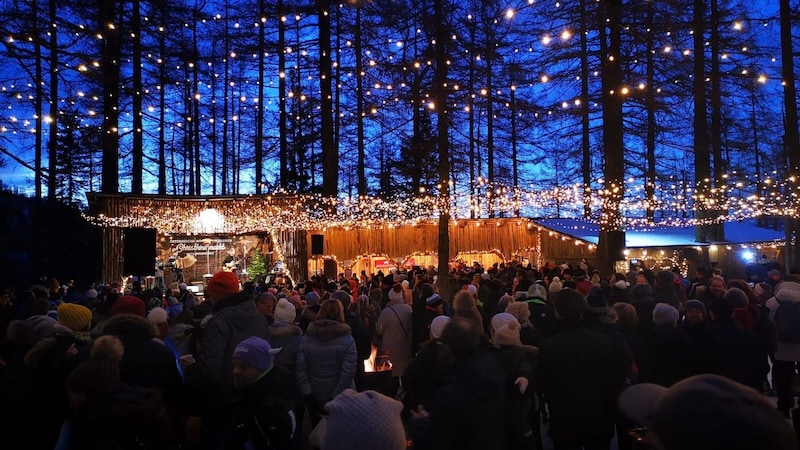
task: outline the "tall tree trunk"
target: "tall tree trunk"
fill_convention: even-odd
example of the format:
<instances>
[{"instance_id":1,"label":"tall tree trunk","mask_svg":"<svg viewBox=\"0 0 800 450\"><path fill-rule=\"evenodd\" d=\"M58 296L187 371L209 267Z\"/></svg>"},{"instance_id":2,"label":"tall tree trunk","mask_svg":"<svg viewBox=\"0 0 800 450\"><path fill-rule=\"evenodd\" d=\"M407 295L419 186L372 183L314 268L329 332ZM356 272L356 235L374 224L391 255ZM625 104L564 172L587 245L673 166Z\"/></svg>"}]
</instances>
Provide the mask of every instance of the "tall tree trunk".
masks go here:
<instances>
[{"instance_id":1,"label":"tall tree trunk","mask_svg":"<svg viewBox=\"0 0 800 450\"><path fill-rule=\"evenodd\" d=\"M357 132L357 151L358 155L357 168L357 173L358 179L357 184L358 196L367 196L367 186L365 164L366 166L366 160L364 120L364 96L363 81L364 75L362 48L361 13L362 6L360 2L356 3L356 20L354 34L354 38L356 65L356 84Z\"/></svg>"},{"instance_id":2,"label":"tall tree trunk","mask_svg":"<svg viewBox=\"0 0 800 450\"><path fill-rule=\"evenodd\" d=\"M202 191L202 163L200 147L200 125L199 98L199 71L200 51L198 43L197 28L198 24L201 20L199 16L199 6L195 5L193 9L192 34L192 55L193 63L191 67L192 71L191 94L190 101L191 109L192 125L190 129L193 134L192 139L192 155L194 162L194 167L193 178L195 195L200 195Z\"/></svg>"},{"instance_id":3,"label":"tall tree trunk","mask_svg":"<svg viewBox=\"0 0 800 450\"><path fill-rule=\"evenodd\" d=\"M647 8L646 57L646 68L647 88L645 101L647 113L646 160L645 187L646 211L646 218L649 223L653 223L655 219L655 194L656 160L655 156L656 140L656 124L655 69L654 26L655 2L649 2Z\"/></svg>"},{"instance_id":4,"label":"tall tree trunk","mask_svg":"<svg viewBox=\"0 0 800 450\"><path fill-rule=\"evenodd\" d=\"M284 5L283 0L278 0L276 7L279 21L278 24L278 69L279 73L278 86L279 108L279 170L279 186L283 189L288 189L288 150L287 115L286 110L287 106L286 95L286 89L287 85L286 78L286 31Z\"/></svg>"},{"instance_id":5,"label":"tall tree trunk","mask_svg":"<svg viewBox=\"0 0 800 450\"><path fill-rule=\"evenodd\" d=\"M788 155L789 169L787 176L787 198L793 199L793 207L796 211L800 194L799 184L800 176L800 139L798 135L798 116L792 41L792 13L789 0L780 0L780 23L782 76L784 91L784 107L785 111L784 132L784 144ZM795 239L791 242L787 240L786 246L787 250L786 265L787 270L796 274L800 268L800 238L800 223L795 212L794 218L787 215L787 235L791 234Z\"/></svg>"},{"instance_id":6,"label":"tall tree trunk","mask_svg":"<svg viewBox=\"0 0 800 450\"><path fill-rule=\"evenodd\" d=\"M227 0L225 2L225 18L223 38L224 69L223 104L222 133L222 143L221 156L222 164L221 171L222 175L221 182L221 194L225 195L229 193L229 162L230 158L229 153L229 137L228 130L231 123L229 112L229 98L231 94L230 79L230 51L229 20L228 16L229 4Z\"/></svg>"},{"instance_id":7,"label":"tall tree trunk","mask_svg":"<svg viewBox=\"0 0 800 450\"><path fill-rule=\"evenodd\" d=\"M133 53L132 56L133 95L132 99L133 117L133 137L132 160L132 193L140 195L143 191L143 124L142 99L143 95L142 76L142 64L141 25L140 0L132 0L131 4L132 10L131 22L132 46Z\"/></svg>"},{"instance_id":8,"label":"tall tree trunk","mask_svg":"<svg viewBox=\"0 0 800 450\"><path fill-rule=\"evenodd\" d=\"M437 283L440 295L448 302L451 297L449 277L450 243L449 229L450 217L450 200L449 177L450 169L449 150L448 103L447 87L448 73L448 54L447 43L449 39L449 33L445 23L445 18L443 0L433 0L434 13L433 22L436 29L435 59L436 65L435 72L433 76L433 93L437 115L437 141L439 161L438 167L440 191L439 196L440 213L438 227L438 276Z\"/></svg>"},{"instance_id":9,"label":"tall tree trunk","mask_svg":"<svg viewBox=\"0 0 800 450\"><path fill-rule=\"evenodd\" d=\"M705 242L709 241L708 228L703 222L709 215L703 200L709 198L711 191L710 181L711 177L708 127L705 80L705 60L704 51L706 23L705 18L705 0L694 0L693 22L694 26L693 40L694 64L693 76L694 104L694 116L693 120L694 136L694 151L696 206L698 218L702 223L695 227L696 241Z\"/></svg>"},{"instance_id":10,"label":"tall tree trunk","mask_svg":"<svg viewBox=\"0 0 800 450\"><path fill-rule=\"evenodd\" d=\"M332 79L331 74L331 31L329 7L331 3L330 0L316 0L318 18L319 58L319 70L321 117L321 134L322 172L323 177L322 184L322 195L330 197L336 197L338 193L338 150L335 145L333 131Z\"/></svg>"},{"instance_id":11,"label":"tall tree trunk","mask_svg":"<svg viewBox=\"0 0 800 450\"><path fill-rule=\"evenodd\" d=\"M715 191L714 209L711 213L715 219L726 213L719 209L726 200L727 193L723 189L724 185L723 175L725 170L722 152L722 113L720 80L721 76L720 67L719 9L717 0L711 0L710 42L711 54L711 71L710 75L711 81L711 94L710 98L711 114L711 144L713 159L713 179ZM724 224L715 222L710 228L710 235L714 241L724 241Z\"/></svg>"},{"instance_id":12,"label":"tall tree trunk","mask_svg":"<svg viewBox=\"0 0 800 450\"><path fill-rule=\"evenodd\" d=\"M512 69L511 75L510 92L510 103L511 137L510 135L512 150L512 181L514 193L514 216L519 218L520 214L519 183L518 167L517 128L517 122L516 99L515 95L516 91L515 76L515 69Z\"/></svg>"},{"instance_id":13,"label":"tall tree trunk","mask_svg":"<svg viewBox=\"0 0 800 450\"><path fill-rule=\"evenodd\" d=\"M583 210L584 218L589 219L592 213L591 206L591 185L592 181L590 143L590 110L589 87L589 65L588 42L587 30L588 26L588 19L587 0L581 0L580 24L581 70L581 124L582 128L581 135L582 161L582 166L584 206Z\"/></svg>"},{"instance_id":14,"label":"tall tree trunk","mask_svg":"<svg viewBox=\"0 0 800 450\"><path fill-rule=\"evenodd\" d=\"M262 194L262 184L264 180L263 171L264 118L265 60L266 45L265 38L266 17L264 0L259 0L259 6L258 23L259 29L258 52L258 102L255 109L256 113L256 124L254 148L255 168L255 194Z\"/></svg>"},{"instance_id":15,"label":"tall tree trunk","mask_svg":"<svg viewBox=\"0 0 800 450\"><path fill-rule=\"evenodd\" d=\"M35 122L34 149L34 173L35 197L40 200L42 199L42 178L43 169L42 165L43 141L43 114L44 88L42 81L43 79L42 56L42 45L40 31L38 0L31 0L31 12L33 27L32 34L34 41L35 89L35 100L34 111L37 118Z\"/></svg>"},{"instance_id":16,"label":"tall tree trunk","mask_svg":"<svg viewBox=\"0 0 800 450\"><path fill-rule=\"evenodd\" d=\"M48 197L51 201L56 199L57 176L58 128L59 115L58 112L59 93L58 64L59 59L58 36L58 31L55 25L57 21L57 9L56 0L48 0L50 29L49 51L50 61L49 59L50 90L49 117L49 147L48 152L49 163L48 176L49 180L48 187ZM68 172L69 177L74 174Z\"/></svg>"},{"instance_id":17,"label":"tall tree trunk","mask_svg":"<svg viewBox=\"0 0 800 450\"><path fill-rule=\"evenodd\" d=\"M470 217L474 218L478 216L479 209L478 198L478 191L476 179L476 161L478 157L476 150L476 139L475 102L473 96L468 96L467 103L469 108L468 115L469 143L469 159L470 201ZM468 86L474 86L475 82L476 64L476 59L472 50L469 50L468 78ZM476 24L473 19L470 23L470 44L468 48L471 49L476 49Z\"/></svg>"},{"instance_id":18,"label":"tall tree trunk","mask_svg":"<svg viewBox=\"0 0 800 450\"><path fill-rule=\"evenodd\" d=\"M166 154L165 130L166 108L166 87L168 83L166 72L167 59L166 48L167 20L167 3L162 1L159 5L160 10L159 43L159 123L158 135L159 137L158 146L158 195L166 195L167 180L166 165L167 167ZM174 162L172 165L174 175Z\"/></svg>"},{"instance_id":19,"label":"tall tree trunk","mask_svg":"<svg viewBox=\"0 0 800 450\"><path fill-rule=\"evenodd\" d=\"M494 111L493 98L494 94L493 77L494 47L495 43L494 34L494 26L493 15L491 9L492 3L488 0L483 0L483 8L484 30L486 41L484 49L486 61L486 106L487 110L486 121L486 136L487 140L486 144L487 158L487 178L489 185L489 206L488 211L489 217L495 217L496 195L495 175L494 134Z\"/></svg>"},{"instance_id":20,"label":"tall tree trunk","mask_svg":"<svg viewBox=\"0 0 800 450\"><path fill-rule=\"evenodd\" d=\"M625 236L622 226L620 207L624 193L623 95L621 91L623 84L621 57L622 0L601 0L600 5L602 10L600 16L601 79L602 89L604 174L605 182L601 215L599 240L597 250L599 271L607 276L614 272L614 262L623 259L623 252L625 245Z\"/></svg>"},{"instance_id":21,"label":"tall tree trunk","mask_svg":"<svg viewBox=\"0 0 800 450\"><path fill-rule=\"evenodd\" d=\"M114 194L119 192L119 143L118 139L119 113L121 40L120 25L118 20L119 6L116 0L98 0L99 14L99 27L103 38L101 42L101 59L103 110L103 119L101 128L103 157L102 161L101 192Z\"/></svg>"}]
</instances>

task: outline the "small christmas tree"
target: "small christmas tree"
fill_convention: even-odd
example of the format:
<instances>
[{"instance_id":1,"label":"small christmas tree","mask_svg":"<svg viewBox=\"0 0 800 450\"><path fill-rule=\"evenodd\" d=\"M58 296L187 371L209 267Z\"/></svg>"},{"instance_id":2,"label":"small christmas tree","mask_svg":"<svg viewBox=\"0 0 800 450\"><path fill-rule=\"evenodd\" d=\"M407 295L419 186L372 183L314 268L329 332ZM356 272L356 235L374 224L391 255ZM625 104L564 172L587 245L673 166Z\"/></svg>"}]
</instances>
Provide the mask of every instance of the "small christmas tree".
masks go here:
<instances>
[{"instance_id":1,"label":"small christmas tree","mask_svg":"<svg viewBox=\"0 0 800 450\"><path fill-rule=\"evenodd\" d=\"M252 279L257 279L262 276L264 276L267 272L266 262L264 257L261 253L259 249L255 249L253 253L249 262L248 268L248 272Z\"/></svg>"}]
</instances>

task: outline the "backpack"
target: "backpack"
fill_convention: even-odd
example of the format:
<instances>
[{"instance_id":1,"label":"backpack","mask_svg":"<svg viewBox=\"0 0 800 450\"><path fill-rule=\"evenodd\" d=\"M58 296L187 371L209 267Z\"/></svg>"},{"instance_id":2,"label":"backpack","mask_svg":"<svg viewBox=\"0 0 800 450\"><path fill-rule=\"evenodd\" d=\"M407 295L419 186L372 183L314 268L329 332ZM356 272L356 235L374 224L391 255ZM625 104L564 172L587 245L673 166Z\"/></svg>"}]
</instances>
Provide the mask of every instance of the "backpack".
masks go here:
<instances>
[{"instance_id":1,"label":"backpack","mask_svg":"<svg viewBox=\"0 0 800 450\"><path fill-rule=\"evenodd\" d=\"M775 326L777 337L779 342L795 344L800 342L800 302L786 302L778 300L776 296L779 306L774 314L773 321Z\"/></svg>"}]
</instances>

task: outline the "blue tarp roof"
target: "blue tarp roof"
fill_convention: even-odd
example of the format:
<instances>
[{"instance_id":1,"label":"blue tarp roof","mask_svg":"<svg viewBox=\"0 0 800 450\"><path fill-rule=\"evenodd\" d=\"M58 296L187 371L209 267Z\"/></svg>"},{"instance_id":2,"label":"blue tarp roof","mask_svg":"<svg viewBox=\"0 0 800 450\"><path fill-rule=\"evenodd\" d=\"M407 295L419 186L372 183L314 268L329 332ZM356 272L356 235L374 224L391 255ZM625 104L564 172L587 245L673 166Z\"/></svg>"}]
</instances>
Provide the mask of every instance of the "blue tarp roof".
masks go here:
<instances>
[{"instance_id":1,"label":"blue tarp roof","mask_svg":"<svg viewBox=\"0 0 800 450\"><path fill-rule=\"evenodd\" d=\"M668 247L710 245L714 243L698 243L695 239L695 230L693 226L675 227L639 227L626 229L626 247L632 248L655 247ZM784 232L764 228L741 222L725 222L724 227L725 241L715 243L722 244L743 244L779 241L785 239ZM597 244L599 239L599 225L594 223L579 219L533 219L534 222L548 229L588 242Z\"/></svg>"}]
</instances>

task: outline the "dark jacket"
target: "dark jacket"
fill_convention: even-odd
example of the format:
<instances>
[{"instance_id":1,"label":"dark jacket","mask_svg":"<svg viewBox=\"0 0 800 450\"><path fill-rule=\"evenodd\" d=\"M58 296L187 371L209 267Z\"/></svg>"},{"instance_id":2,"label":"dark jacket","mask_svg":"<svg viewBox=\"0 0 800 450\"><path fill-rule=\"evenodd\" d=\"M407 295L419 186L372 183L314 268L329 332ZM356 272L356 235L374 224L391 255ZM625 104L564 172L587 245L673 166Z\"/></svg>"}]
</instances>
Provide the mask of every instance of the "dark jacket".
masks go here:
<instances>
[{"instance_id":1,"label":"dark jacket","mask_svg":"<svg viewBox=\"0 0 800 450\"><path fill-rule=\"evenodd\" d=\"M157 332L154 326L144 318L129 314L122 314L111 318L103 325L103 334L116 336L123 344L124 352L120 365L120 377L121 381L135 386L160 388L168 404L175 406L181 402L182 398L183 382L177 367L177 362L174 354L168 347L154 339Z\"/></svg>"},{"instance_id":2,"label":"dark jacket","mask_svg":"<svg viewBox=\"0 0 800 450\"><path fill-rule=\"evenodd\" d=\"M716 319L709 327L713 348L712 353L711 368L713 372L727 377L758 390L762 390L762 382L769 369L764 352L755 335L741 327L732 317L722 317Z\"/></svg>"},{"instance_id":3,"label":"dark jacket","mask_svg":"<svg viewBox=\"0 0 800 450\"><path fill-rule=\"evenodd\" d=\"M558 333L540 343L539 364L537 371L537 386L547 400L550 412L550 434L555 444L561 446L579 446L609 443L614 434L614 417L616 409L616 398L622 382L619 372L620 363L617 359L613 338L606 334L589 330L578 324L564 324Z\"/></svg>"},{"instance_id":4,"label":"dark jacket","mask_svg":"<svg viewBox=\"0 0 800 450\"><path fill-rule=\"evenodd\" d=\"M689 337L682 328L665 325L658 325L644 334L644 351L639 363L639 381L655 383L667 387L689 376L692 371L691 359L692 355Z\"/></svg>"},{"instance_id":5,"label":"dark jacket","mask_svg":"<svg viewBox=\"0 0 800 450\"><path fill-rule=\"evenodd\" d=\"M238 402L238 395L233 390L232 361L233 351L240 342L249 337L256 336L265 339L269 339L269 326L264 316L258 312L254 301L245 295L239 294L219 301L215 307L216 311L203 330L201 341L195 355L196 363L186 369L186 383L193 392L199 395L201 404L200 413L215 415L220 414L225 415L230 411L226 410Z\"/></svg>"},{"instance_id":6,"label":"dark jacket","mask_svg":"<svg viewBox=\"0 0 800 450\"><path fill-rule=\"evenodd\" d=\"M425 406L430 416L428 420L415 420L411 422L411 434L415 450L498 450L502 448L504 390L503 386L504 374L494 357L487 352L481 352L465 360L457 362L448 369L442 386Z\"/></svg>"},{"instance_id":7,"label":"dark jacket","mask_svg":"<svg viewBox=\"0 0 800 450\"><path fill-rule=\"evenodd\" d=\"M505 396L503 419L504 427L503 448L508 450L519 449L533 449L533 433L531 429L529 416L531 396L536 391L531 357L521 345L517 347L502 345L498 347L493 347L489 350L497 360L505 375L503 384ZM529 383L525 393L521 393L515 382L519 377L527 379Z\"/></svg>"},{"instance_id":8,"label":"dark jacket","mask_svg":"<svg viewBox=\"0 0 800 450\"><path fill-rule=\"evenodd\" d=\"M426 405L432 398L443 382L444 376L444 369L439 360L439 356L442 346L437 341L432 341L424 345L407 367L402 378L403 386L406 393L403 402L407 410L411 410L416 409L418 405Z\"/></svg>"},{"instance_id":9,"label":"dark jacket","mask_svg":"<svg viewBox=\"0 0 800 450\"><path fill-rule=\"evenodd\" d=\"M292 383L286 386L286 390L283 394L285 397L293 399L295 406L301 405L301 398L295 374L296 368L297 353L299 352L302 340L302 332L298 326L275 322L270 327L270 335L269 342L273 350L278 352L274 355L274 366L271 372L290 377Z\"/></svg>"}]
</instances>

